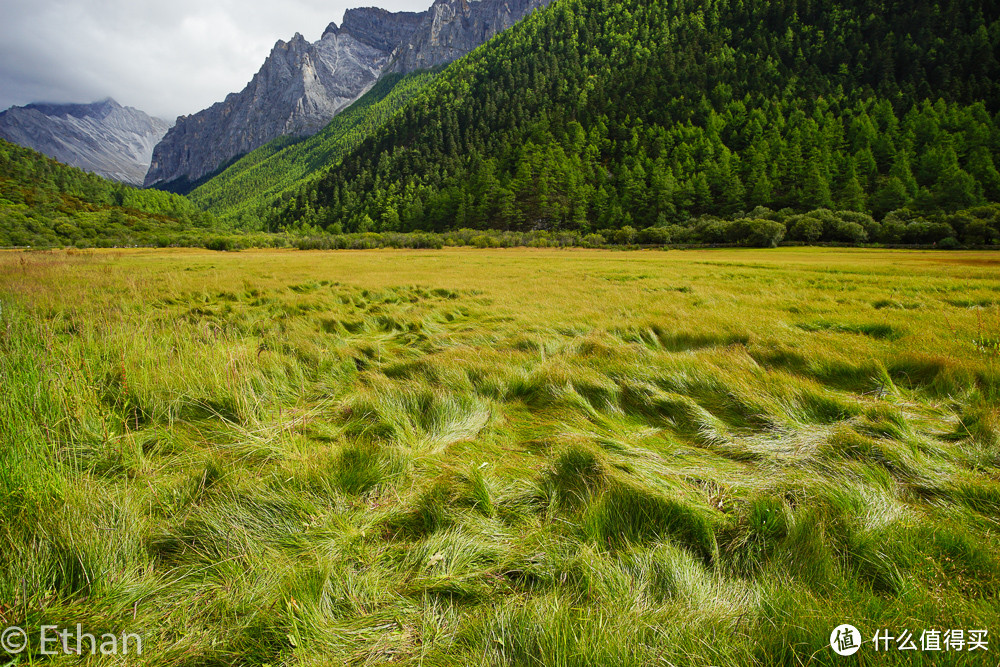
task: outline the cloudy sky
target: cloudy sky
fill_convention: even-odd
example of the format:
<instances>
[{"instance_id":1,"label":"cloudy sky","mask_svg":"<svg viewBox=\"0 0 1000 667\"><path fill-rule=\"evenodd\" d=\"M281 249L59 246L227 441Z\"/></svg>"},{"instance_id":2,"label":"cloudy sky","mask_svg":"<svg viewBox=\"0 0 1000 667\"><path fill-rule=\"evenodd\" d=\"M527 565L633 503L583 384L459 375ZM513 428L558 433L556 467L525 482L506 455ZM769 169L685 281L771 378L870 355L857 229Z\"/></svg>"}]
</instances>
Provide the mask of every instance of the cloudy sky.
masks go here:
<instances>
[{"instance_id":1,"label":"cloudy sky","mask_svg":"<svg viewBox=\"0 0 1000 667\"><path fill-rule=\"evenodd\" d=\"M331 21L341 22L344 10L353 6L378 6L395 11L420 11L432 4L429 0L119 0L0 0L0 110L33 102L90 102L110 96L123 105L133 106L171 121L178 115L194 113L245 87L278 39L288 40L298 31L310 41L316 41Z\"/></svg>"}]
</instances>

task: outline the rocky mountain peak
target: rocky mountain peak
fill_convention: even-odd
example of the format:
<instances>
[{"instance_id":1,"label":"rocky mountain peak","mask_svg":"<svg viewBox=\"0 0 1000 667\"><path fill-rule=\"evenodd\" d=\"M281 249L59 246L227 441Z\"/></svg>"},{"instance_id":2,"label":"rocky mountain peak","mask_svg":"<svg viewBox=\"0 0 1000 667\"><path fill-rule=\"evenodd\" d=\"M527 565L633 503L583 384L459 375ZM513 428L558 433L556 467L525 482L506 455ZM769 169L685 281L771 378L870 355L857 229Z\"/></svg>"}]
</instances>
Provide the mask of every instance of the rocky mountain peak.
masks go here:
<instances>
[{"instance_id":1,"label":"rocky mountain peak","mask_svg":"<svg viewBox=\"0 0 1000 667\"><path fill-rule=\"evenodd\" d=\"M176 125L156 148L145 181L146 185L167 184L174 189L187 190L190 184L209 175L228 162L280 136L308 136L322 128L340 111L370 89L378 78L400 40L407 39L420 22L412 13L393 13L375 9L346 12L343 25L330 24L319 41L311 44L298 32L287 42L279 40L260 69L243 91L228 95L224 101L193 115L179 118Z\"/></svg>"},{"instance_id":2,"label":"rocky mountain peak","mask_svg":"<svg viewBox=\"0 0 1000 667\"><path fill-rule=\"evenodd\" d=\"M348 33L360 41L381 50L391 51L408 41L421 24L428 12L391 12L377 7L366 7L346 10L340 30Z\"/></svg>"},{"instance_id":3,"label":"rocky mountain peak","mask_svg":"<svg viewBox=\"0 0 1000 667\"><path fill-rule=\"evenodd\" d=\"M460 57L550 0L438 0L425 12L392 12L371 6L346 10L341 25L330 22L319 41L311 44L298 33L288 42L278 41L258 73L243 91L228 95L224 101L191 116L181 118L156 148L145 184L170 184L173 189L187 190L191 184L210 175L226 163L282 135L309 136L323 127L338 113L368 91L385 71L402 72L438 66Z\"/></svg>"},{"instance_id":4,"label":"rocky mountain peak","mask_svg":"<svg viewBox=\"0 0 1000 667\"><path fill-rule=\"evenodd\" d=\"M66 117L70 116L78 118L95 117L104 117L117 110L124 109L114 99L108 97L89 104L69 104L35 103L29 104L21 108L37 111L48 116Z\"/></svg>"}]
</instances>

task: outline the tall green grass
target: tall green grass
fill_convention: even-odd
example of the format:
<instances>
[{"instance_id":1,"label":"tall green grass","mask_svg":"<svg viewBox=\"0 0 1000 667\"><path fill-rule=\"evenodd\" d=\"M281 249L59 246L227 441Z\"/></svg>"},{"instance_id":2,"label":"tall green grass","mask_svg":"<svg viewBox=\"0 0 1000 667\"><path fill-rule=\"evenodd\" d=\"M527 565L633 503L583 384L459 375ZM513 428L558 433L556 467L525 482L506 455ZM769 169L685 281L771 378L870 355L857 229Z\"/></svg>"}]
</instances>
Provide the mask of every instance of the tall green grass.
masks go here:
<instances>
[{"instance_id":1,"label":"tall green grass","mask_svg":"<svg viewBox=\"0 0 1000 667\"><path fill-rule=\"evenodd\" d=\"M764 665L841 664L828 645L830 630L849 621L870 638L876 629L994 629L1000 590L998 358L973 343L1000 313L955 306L956 295L979 304L999 290L989 255L938 255L807 251L607 254L603 252L247 253L234 257L198 252L0 255L0 621L8 625L81 625L90 632L140 632L148 649L142 657L83 659L83 664L214 665ZM875 654L867 645L859 664L984 664L976 654ZM883 335L816 322L882 324L900 335ZM829 289L844 273L859 287L845 300ZM923 303L920 309L871 306L884 301ZM34 664L46 659L35 649L13 664ZM589 281L607 271L630 279Z\"/></svg>"}]
</instances>

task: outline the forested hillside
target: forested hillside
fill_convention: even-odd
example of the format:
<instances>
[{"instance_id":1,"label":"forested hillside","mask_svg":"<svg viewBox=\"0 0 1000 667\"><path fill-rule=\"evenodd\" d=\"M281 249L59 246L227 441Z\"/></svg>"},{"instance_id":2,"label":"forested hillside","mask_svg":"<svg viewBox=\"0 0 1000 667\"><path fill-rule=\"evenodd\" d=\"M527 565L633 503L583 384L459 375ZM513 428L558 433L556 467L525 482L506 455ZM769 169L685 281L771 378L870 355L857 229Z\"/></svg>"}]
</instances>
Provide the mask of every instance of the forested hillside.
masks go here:
<instances>
[{"instance_id":1,"label":"forested hillside","mask_svg":"<svg viewBox=\"0 0 1000 667\"><path fill-rule=\"evenodd\" d=\"M184 197L156 190L143 190L110 181L73 167L66 166L35 151L0 140L0 247L19 246L45 247L59 245L77 245L83 247L104 247L134 245L169 245L181 243L203 243L199 235L216 227L213 217L201 211Z\"/></svg>"},{"instance_id":2,"label":"forested hillside","mask_svg":"<svg viewBox=\"0 0 1000 667\"><path fill-rule=\"evenodd\" d=\"M986 2L807 2L558 0L447 69L435 83L342 162L272 206L266 217L271 230L316 225L334 232L478 228L572 230L583 233L655 228L674 238L711 225L704 216L777 220L789 237L804 240L927 242L963 235L965 223L947 223L945 215L1000 200L1000 129L999 6ZM811 211L815 220L833 216L838 223L807 224L792 215ZM905 229L916 223L918 231L945 223L929 236ZM996 236L996 220L984 223L987 240ZM996 209L978 209L980 219L995 217Z\"/></svg>"},{"instance_id":3,"label":"forested hillside","mask_svg":"<svg viewBox=\"0 0 1000 667\"><path fill-rule=\"evenodd\" d=\"M339 160L382 126L412 98L437 77L436 71L423 71L406 76L395 74L386 75L367 93L347 109L335 117L327 127L317 134L304 140L282 137L248 154L190 193L191 200L221 218L236 220L243 229L259 226L265 205L275 200L277 196L291 187L298 187L313 175Z\"/></svg>"}]
</instances>

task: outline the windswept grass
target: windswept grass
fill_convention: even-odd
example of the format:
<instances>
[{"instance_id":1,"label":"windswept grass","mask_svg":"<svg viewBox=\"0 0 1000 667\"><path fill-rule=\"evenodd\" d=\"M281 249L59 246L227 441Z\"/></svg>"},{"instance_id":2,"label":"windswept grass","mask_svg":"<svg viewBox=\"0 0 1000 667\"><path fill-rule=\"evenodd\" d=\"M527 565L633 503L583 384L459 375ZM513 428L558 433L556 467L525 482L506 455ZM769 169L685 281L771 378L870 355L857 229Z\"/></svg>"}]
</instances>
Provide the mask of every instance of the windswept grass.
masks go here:
<instances>
[{"instance_id":1,"label":"windswept grass","mask_svg":"<svg viewBox=\"0 0 1000 667\"><path fill-rule=\"evenodd\" d=\"M602 251L252 252L235 255L200 252L0 253L0 626L81 625L90 632L141 632L147 651L141 656L83 658L82 664L205 665L831 665L845 663L828 648L830 630L848 621L864 632L1000 628L1000 358L987 343L1000 335L998 260L988 253L786 250L607 253ZM980 653L876 653L868 643L856 657L857 664L993 664ZM35 647L12 664L39 664L44 658Z\"/></svg>"}]
</instances>

